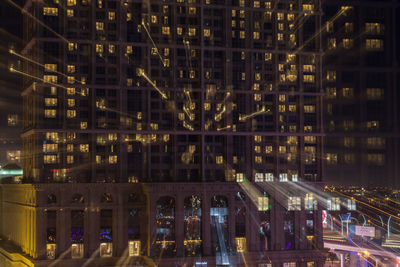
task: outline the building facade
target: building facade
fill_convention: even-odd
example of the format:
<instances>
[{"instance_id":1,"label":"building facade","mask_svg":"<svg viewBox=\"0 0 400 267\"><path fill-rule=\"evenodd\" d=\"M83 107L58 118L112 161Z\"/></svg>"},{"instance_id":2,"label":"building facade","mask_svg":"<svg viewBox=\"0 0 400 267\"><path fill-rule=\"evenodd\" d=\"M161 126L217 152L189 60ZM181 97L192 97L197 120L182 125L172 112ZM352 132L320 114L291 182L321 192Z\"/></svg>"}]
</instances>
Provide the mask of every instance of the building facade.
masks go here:
<instances>
[{"instance_id":1,"label":"building facade","mask_svg":"<svg viewBox=\"0 0 400 267\"><path fill-rule=\"evenodd\" d=\"M325 130L327 135L326 144L326 180L338 184L391 186L398 187L399 167L397 163L399 159L399 95L398 91L399 85L399 30L398 26L400 11L399 1L326 1L324 6L326 26L324 30L324 85L326 93L325 100Z\"/></svg>"},{"instance_id":2,"label":"building facade","mask_svg":"<svg viewBox=\"0 0 400 267\"><path fill-rule=\"evenodd\" d=\"M81 206L91 210L98 199L110 198L121 207L128 205L123 195L141 185L147 201L145 214L134 222L147 218L147 239L131 236L132 242L140 241L140 256L151 259L159 266L173 266L186 263L190 266L242 265L261 266L322 266L324 257L320 220L321 206L313 195L323 175L322 38L318 33L321 26L322 8L320 1L176 1L145 1L81 0L49 1L26 1L23 8L36 17L24 16L24 38L26 45L20 54L30 59L24 61L22 69L11 69L24 77L23 166L25 183L32 183L33 190L44 199L51 193L61 201L56 213L45 204L33 204L33 210L48 209L37 215L50 225L64 217L79 216L79 222L93 232L83 238L84 252L78 255L86 261L98 249L93 258L121 257L128 245L124 223L127 212L118 213L105 202L99 205L100 226L89 227L92 217L71 208L65 216L72 191L89 188L81 194L84 199L92 199ZM81 246L71 244L78 233L71 232L66 224L46 228L46 236L41 223L42 229L31 232L37 234L36 252L24 252L39 262L47 257L43 249L45 242L48 260L60 257L73 261L71 251L79 253ZM109 195L94 195L95 188L115 188ZM125 237L110 242L110 229ZM57 196L57 188L71 189ZM132 243L133 252L139 243ZM10 237L23 249L14 236ZM11 185L20 189L26 185Z\"/></svg>"}]
</instances>

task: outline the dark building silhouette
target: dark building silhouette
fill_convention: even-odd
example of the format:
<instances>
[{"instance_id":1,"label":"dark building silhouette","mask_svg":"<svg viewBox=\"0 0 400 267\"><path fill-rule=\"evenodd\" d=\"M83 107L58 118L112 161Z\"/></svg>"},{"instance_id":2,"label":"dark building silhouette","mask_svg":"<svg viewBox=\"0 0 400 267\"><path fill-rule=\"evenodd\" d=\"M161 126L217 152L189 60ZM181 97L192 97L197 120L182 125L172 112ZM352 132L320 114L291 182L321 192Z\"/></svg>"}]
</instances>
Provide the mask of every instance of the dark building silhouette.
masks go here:
<instances>
[{"instance_id":1,"label":"dark building silhouette","mask_svg":"<svg viewBox=\"0 0 400 267\"><path fill-rule=\"evenodd\" d=\"M398 1L325 1L324 9L325 21L330 21L324 31L324 85L326 93L324 106L325 110L326 153L327 165L325 172L326 176L326 181L338 184L399 186L399 154L400 148L399 139L399 65L400 55L399 28L400 8ZM337 16L343 7L349 7L346 11Z\"/></svg>"},{"instance_id":2,"label":"dark building silhouette","mask_svg":"<svg viewBox=\"0 0 400 267\"><path fill-rule=\"evenodd\" d=\"M2 235L6 238L4 255L18 250L22 261L43 265L74 266L88 264L121 266L136 261L145 266L245 266L322 266L324 262L321 222L321 205L313 192L319 187L323 177L323 98L322 61L323 49L319 33L323 13L320 1L223 1L219 0L161 1L68 0L64 1L26 1L23 9L36 18L24 15L24 49L15 53L31 59L23 61L23 67L10 69L23 76L23 185L2 185Z\"/></svg>"}]
</instances>

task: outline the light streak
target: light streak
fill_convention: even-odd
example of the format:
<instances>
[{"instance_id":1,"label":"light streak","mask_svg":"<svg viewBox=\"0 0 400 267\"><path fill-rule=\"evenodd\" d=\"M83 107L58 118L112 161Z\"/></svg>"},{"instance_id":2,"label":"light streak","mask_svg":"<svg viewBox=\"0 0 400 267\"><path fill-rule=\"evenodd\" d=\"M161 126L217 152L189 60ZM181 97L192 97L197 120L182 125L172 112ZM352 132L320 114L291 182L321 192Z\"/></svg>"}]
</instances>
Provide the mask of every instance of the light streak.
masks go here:
<instances>
[{"instance_id":1,"label":"light streak","mask_svg":"<svg viewBox=\"0 0 400 267\"><path fill-rule=\"evenodd\" d=\"M101 248L97 248L92 254L90 257L91 258L88 258L82 266L82 267L91 266L89 265L96 257L98 253L99 255L100 249Z\"/></svg>"},{"instance_id":2,"label":"light streak","mask_svg":"<svg viewBox=\"0 0 400 267\"><path fill-rule=\"evenodd\" d=\"M46 69L45 65L31 59L20 54L16 52L12 49L9 49L9 53L16 56L28 61L32 63L42 67ZM55 73L63 76L67 78L71 76L69 76L63 73L56 71L52 71L50 72ZM79 81L74 78L74 81L79 83L81 84L85 84L81 81Z\"/></svg>"},{"instance_id":3,"label":"light streak","mask_svg":"<svg viewBox=\"0 0 400 267\"><path fill-rule=\"evenodd\" d=\"M143 20L141 24L143 25L143 26L147 34L153 45L153 46L156 50L161 62L164 68L166 66L165 62L159 51L159 50L151 36L150 32L149 31L144 22Z\"/></svg>"},{"instance_id":4,"label":"light streak","mask_svg":"<svg viewBox=\"0 0 400 267\"><path fill-rule=\"evenodd\" d=\"M227 125L226 127L218 128L217 127L217 131L219 131L231 129L231 125Z\"/></svg>"},{"instance_id":5,"label":"light streak","mask_svg":"<svg viewBox=\"0 0 400 267\"><path fill-rule=\"evenodd\" d=\"M220 113L218 113L214 116L214 120L218 122L219 121L222 119L222 115L225 113L226 109L225 105L223 105L223 107Z\"/></svg>"},{"instance_id":6,"label":"light streak","mask_svg":"<svg viewBox=\"0 0 400 267\"><path fill-rule=\"evenodd\" d=\"M261 110L254 112L248 115L245 115L239 114L239 121L246 121L248 119L264 113L266 113L266 109L264 105L261 109Z\"/></svg>"},{"instance_id":7,"label":"light streak","mask_svg":"<svg viewBox=\"0 0 400 267\"><path fill-rule=\"evenodd\" d=\"M19 9L22 14L26 14L27 15L33 19L43 27L45 28L61 39L67 43L70 43L67 39L58 33L56 32L48 26L31 14L25 10L17 4L11 0L7 0L9 3L18 9Z\"/></svg>"},{"instance_id":8,"label":"light streak","mask_svg":"<svg viewBox=\"0 0 400 267\"><path fill-rule=\"evenodd\" d=\"M183 121L183 127L184 127L189 130L191 131L195 131L194 130L193 126L188 123L185 121Z\"/></svg>"},{"instance_id":9,"label":"light streak","mask_svg":"<svg viewBox=\"0 0 400 267\"><path fill-rule=\"evenodd\" d=\"M13 66L12 65L9 69L11 73L12 72L17 73L28 77L42 81L44 83L45 83L58 87L66 89L68 88L62 85L58 84L57 84L50 82L44 81L44 79L28 74L20 71L13 68Z\"/></svg>"},{"instance_id":10,"label":"light streak","mask_svg":"<svg viewBox=\"0 0 400 267\"><path fill-rule=\"evenodd\" d=\"M144 77L148 83L151 83L149 84L153 86L152 87L158 91L164 100L167 100L168 98L166 94L156 86L154 82L152 81L151 80L146 74L143 69L139 68L138 71L138 75Z\"/></svg>"},{"instance_id":11,"label":"light streak","mask_svg":"<svg viewBox=\"0 0 400 267\"><path fill-rule=\"evenodd\" d=\"M48 267L55 266L61 261L62 261L63 258L71 251L71 247L68 248L68 249L61 253L59 257L54 261L50 264L49 263Z\"/></svg>"}]
</instances>

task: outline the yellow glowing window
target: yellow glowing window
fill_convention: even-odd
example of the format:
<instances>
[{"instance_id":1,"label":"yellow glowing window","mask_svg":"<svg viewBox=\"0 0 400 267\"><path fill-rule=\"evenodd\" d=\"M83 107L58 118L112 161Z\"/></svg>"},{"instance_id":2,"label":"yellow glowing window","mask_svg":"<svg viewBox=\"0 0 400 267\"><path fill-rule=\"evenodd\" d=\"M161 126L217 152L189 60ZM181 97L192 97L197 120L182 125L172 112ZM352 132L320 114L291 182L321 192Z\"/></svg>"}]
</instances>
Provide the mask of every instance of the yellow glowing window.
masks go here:
<instances>
[{"instance_id":1,"label":"yellow glowing window","mask_svg":"<svg viewBox=\"0 0 400 267\"><path fill-rule=\"evenodd\" d=\"M327 73L327 78L326 76L327 81L333 82L331 81L336 81L336 71L334 71L328 70Z\"/></svg>"},{"instance_id":2,"label":"yellow glowing window","mask_svg":"<svg viewBox=\"0 0 400 267\"><path fill-rule=\"evenodd\" d=\"M67 95L74 95L75 93L75 88L68 87L66 91L67 91Z\"/></svg>"},{"instance_id":3,"label":"yellow glowing window","mask_svg":"<svg viewBox=\"0 0 400 267\"><path fill-rule=\"evenodd\" d=\"M307 12L305 13L309 12L313 12L314 8L314 5L312 4L303 4L303 11Z\"/></svg>"},{"instance_id":4,"label":"yellow glowing window","mask_svg":"<svg viewBox=\"0 0 400 267\"><path fill-rule=\"evenodd\" d=\"M170 35L170 27L168 26L163 26L162 29L162 34L166 35Z\"/></svg>"},{"instance_id":5,"label":"yellow glowing window","mask_svg":"<svg viewBox=\"0 0 400 267\"><path fill-rule=\"evenodd\" d=\"M43 144L43 152L47 153L52 152L57 152L58 150L58 144Z\"/></svg>"},{"instance_id":6,"label":"yellow glowing window","mask_svg":"<svg viewBox=\"0 0 400 267\"><path fill-rule=\"evenodd\" d=\"M67 72L70 73L74 73L75 71L75 66L73 65L67 65Z\"/></svg>"},{"instance_id":7,"label":"yellow glowing window","mask_svg":"<svg viewBox=\"0 0 400 267\"><path fill-rule=\"evenodd\" d=\"M304 112L307 113L315 113L315 105L304 105Z\"/></svg>"},{"instance_id":8,"label":"yellow glowing window","mask_svg":"<svg viewBox=\"0 0 400 267\"><path fill-rule=\"evenodd\" d=\"M45 118L55 118L56 116L56 110L52 109L45 109Z\"/></svg>"},{"instance_id":9,"label":"yellow glowing window","mask_svg":"<svg viewBox=\"0 0 400 267\"><path fill-rule=\"evenodd\" d=\"M383 25L379 23L365 23L365 30L367 34L382 34L384 30L384 25Z\"/></svg>"},{"instance_id":10,"label":"yellow glowing window","mask_svg":"<svg viewBox=\"0 0 400 267\"><path fill-rule=\"evenodd\" d=\"M337 164L337 154L331 153L327 153L326 156L327 163L330 165L333 165Z\"/></svg>"},{"instance_id":11,"label":"yellow glowing window","mask_svg":"<svg viewBox=\"0 0 400 267\"><path fill-rule=\"evenodd\" d=\"M240 252L245 252L246 250L246 238L244 237L236 237L235 240L236 244L237 252L242 253Z\"/></svg>"},{"instance_id":12,"label":"yellow glowing window","mask_svg":"<svg viewBox=\"0 0 400 267\"><path fill-rule=\"evenodd\" d=\"M130 45L126 47L126 53L128 54L132 54L133 52L133 50L132 45L131 47Z\"/></svg>"},{"instance_id":13,"label":"yellow glowing window","mask_svg":"<svg viewBox=\"0 0 400 267\"><path fill-rule=\"evenodd\" d=\"M254 94L254 101L261 101L261 94Z\"/></svg>"},{"instance_id":14,"label":"yellow glowing window","mask_svg":"<svg viewBox=\"0 0 400 267\"><path fill-rule=\"evenodd\" d=\"M58 16L58 8L46 7L44 7L43 10L43 15L50 16Z\"/></svg>"},{"instance_id":15,"label":"yellow glowing window","mask_svg":"<svg viewBox=\"0 0 400 267\"><path fill-rule=\"evenodd\" d=\"M45 106L57 106L57 100L59 99L55 98L45 98Z\"/></svg>"},{"instance_id":16,"label":"yellow glowing window","mask_svg":"<svg viewBox=\"0 0 400 267\"><path fill-rule=\"evenodd\" d=\"M352 88L343 88L342 91L343 97L348 98L352 98L354 95L354 89Z\"/></svg>"},{"instance_id":17,"label":"yellow glowing window","mask_svg":"<svg viewBox=\"0 0 400 267\"><path fill-rule=\"evenodd\" d=\"M261 142L261 138L262 140L261 136L254 136L254 141L257 143Z\"/></svg>"},{"instance_id":18,"label":"yellow glowing window","mask_svg":"<svg viewBox=\"0 0 400 267\"><path fill-rule=\"evenodd\" d=\"M67 144L67 152L73 152L74 150L74 145L72 144Z\"/></svg>"},{"instance_id":19,"label":"yellow glowing window","mask_svg":"<svg viewBox=\"0 0 400 267\"><path fill-rule=\"evenodd\" d=\"M279 105L279 112L285 112L286 110L286 106L284 105Z\"/></svg>"},{"instance_id":20,"label":"yellow glowing window","mask_svg":"<svg viewBox=\"0 0 400 267\"><path fill-rule=\"evenodd\" d=\"M366 49L369 50L379 50L383 49L383 44L384 44L383 40L379 39L366 39L365 41Z\"/></svg>"},{"instance_id":21,"label":"yellow glowing window","mask_svg":"<svg viewBox=\"0 0 400 267\"><path fill-rule=\"evenodd\" d=\"M80 152L89 152L89 144L80 144Z\"/></svg>"},{"instance_id":22,"label":"yellow glowing window","mask_svg":"<svg viewBox=\"0 0 400 267\"><path fill-rule=\"evenodd\" d=\"M177 33L178 35L182 35L183 30L182 27L177 27Z\"/></svg>"},{"instance_id":23,"label":"yellow glowing window","mask_svg":"<svg viewBox=\"0 0 400 267\"><path fill-rule=\"evenodd\" d=\"M282 23L278 23L278 29L279 31L283 31L284 29L284 24Z\"/></svg>"},{"instance_id":24,"label":"yellow glowing window","mask_svg":"<svg viewBox=\"0 0 400 267\"><path fill-rule=\"evenodd\" d=\"M348 49L352 48L353 46L353 39L346 38L345 37L342 41L343 48Z\"/></svg>"},{"instance_id":25,"label":"yellow glowing window","mask_svg":"<svg viewBox=\"0 0 400 267\"><path fill-rule=\"evenodd\" d=\"M381 166L384 165L385 161L385 155L383 154L379 154L375 153L373 154L368 154L367 157L369 163L375 165Z\"/></svg>"},{"instance_id":26,"label":"yellow glowing window","mask_svg":"<svg viewBox=\"0 0 400 267\"><path fill-rule=\"evenodd\" d=\"M261 74L259 73L255 73L255 80L257 81L261 80Z\"/></svg>"},{"instance_id":27,"label":"yellow glowing window","mask_svg":"<svg viewBox=\"0 0 400 267\"><path fill-rule=\"evenodd\" d=\"M97 0L97 6L98 8L102 8L103 6L103 0Z\"/></svg>"},{"instance_id":28,"label":"yellow glowing window","mask_svg":"<svg viewBox=\"0 0 400 267\"><path fill-rule=\"evenodd\" d=\"M277 36L278 41L283 41L284 37L283 33L278 33Z\"/></svg>"},{"instance_id":29,"label":"yellow glowing window","mask_svg":"<svg viewBox=\"0 0 400 267\"><path fill-rule=\"evenodd\" d=\"M45 64L45 70L48 72L56 72L57 70L57 64Z\"/></svg>"},{"instance_id":30,"label":"yellow glowing window","mask_svg":"<svg viewBox=\"0 0 400 267\"><path fill-rule=\"evenodd\" d=\"M239 0L239 5L240 7L244 7L245 5L245 0Z\"/></svg>"},{"instance_id":31,"label":"yellow glowing window","mask_svg":"<svg viewBox=\"0 0 400 267\"><path fill-rule=\"evenodd\" d=\"M76 110L67 110L67 118L75 118L76 116Z\"/></svg>"},{"instance_id":32,"label":"yellow glowing window","mask_svg":"<svg viewBox=\"0 0 400 267\"><path fill-rule=\"evenodd\" d=\"M347 22L345 24L345 32L348 33L352 33L354 28L353 23Z\"/></svg>"},{"instance_id":33,"label":"yellow glowing window","mask_svg":"<svg viewBox=\"0 0 400 267\"><path fill-rule=\"evenodd\" d=\"M285 102L286 100L286 95L282 94L281 94L278 96L279 102Z\"/></svg>"},{"instance_id":34,"label":"yellow glowing window","mask_svg":"<svg viewBox=\"0 0 400 267\"><path fill-rule=\"evenodd\" d=\"M253 5L255 9L256 8L260 8L260 1L254 1Z\"/></svg>"},{"instance_id":35,"label":"yellow glowing window","mask_svg":"<svg viewBox=\"0 0 400 267\"><path fill-rule=\"evenodd\" d=\"M103 45L101 44L96 44L96 52L99 53L103 53L104 49Z\"/></svg>"},{"instance_id":36,"label":"yellow glowing window","mask_svg":"<svg viewBox=\"0 0 400 267\"><path fill-rule=\"evenodd\" d=\"M241 80L244 80L242 81L246 80L246 74L247 73L243 72L241 74Z\"/></svg>"},{"instance_id":37,"label":"yellow glowing window","mask_svg":"<svg viewBox=\"0 0 400 267\"><path fill-rule=\"evenodd\" d=\"M129 12L127 12L126 22L127 21L131 21L132 19L132 14Z\"/></svg>"},{"instance_id":38,"label":"yellow glowing window","mask_svg":"<svg viewBox=\"0 0 400 267\"><path fill-rule=\"evenodd\" d=\"M304 132L312 132L313 131L313 127L311 126L304 126Z\"/></svg>"},{"instance_id":39,"label":"yellow glowing window","mask_svg":"<svg viewBox=\"0 0 400 267\"><path fill-rule=\"evenodd\" d=\"M277 20L279 21L284 20L284 13L277 13Z\"/></svg>"},{"instance_id":40,"label":"yellow glowing window","mask_svg":"<svg viewBox=\"0 0 400 267\"><path fill-rule=\"evenodd\" d=\"M108 47L108 50L110 54L111 54L115 53L115 45L110 44Z\"/></svg>"},{"instance_id":41,"label":"yellow glowing window","mask_svg":"<svg viewBox=\"0 0 400 267\"><path fill-rule=\"evenodd\" d=\"M87 124L88 126L87 122L82 121L80 124L80 129L84 130L87 129Z\"/></svg>"},{"instance_id":42,"label":"yellow glowing window","mask_svg":"<svg viewBox=\"0 0 400 267\"><path fill-rule=\"evenodd\" d=\"M304 82L311 83L315 82L315 76L313 75L303 75L303 78Z\"/></svg>"},{"instance_id":43,"label":"yellow glowing window","mask_svg":"<svg viewBox=\"0 0 400 267\"><path fill-rule=\"evenodd\" d=\"M328 49L335 49L336 47L336 38L328 38Z\"/></svg>"},{"instance_id":44,"label":"yellow glowing window","mask_svg":"<svg viewBox=\"0 0 400 267\"><path fill-rule=\"evenodd\" d=\"M334 25L332 21L328 21L326 24L326 30L328 33L332 33L334 28Z\"/></svg>"},{"instance_id":45,"label":"yellow glowing window","mask_svg":"<svg viewBox=\"0 0 400 267\"><path fill-rule=\"evenodd\" d=\"M269 204L269 200L268 197L262 196L263 197L258 197L257 206L258 211L267 211L268 209Z\"/></svg>"},{"instance_id":46,"label":"yellow glowing window","mask_svg":"<svg viewBox=\"0 0 400 267\"><path fill-rule=\"evenodd\" d=\"M271 61L272 59L272 54L270 53L265 53L264 56L265 61Z\"/></svg>"},{"instance_id":47,"label":"yellow glowing window","mask_svg":"<svg viewBox=\"0 0 400 267\"><path fill-rule=\"evenodd\" d=\"M109 13L108 11L108 19L111 21L115 20L115 12L110 11Z\"/></svg>"},{"instance_id":48,"label":"yellow glowing window","mask_svg":"<svg viewBox=\"0 0 400 267\"><path fill-rule=\"evenodd\" d=\"M43 158L44 163L46 164L50 164L57 163L57 156L55 155L44 155Z\"/></svg>"},{"instance_id":49,"label":"yellow glowing window","mask_svg":"<svg viewBox=\"0 0 400 267\"><path fill-rule=\"evenodd\" d=\"M258 40L260 39L260 32L253 32L253 39Z\"/></svg>"},{"instance_id":50,"label":"yellow glowing window","mask_svg":"<svg viewBox=\"0 0 400 267\"><path fill-rule=\"evenodd\" d=\"M204 29L204 37L210 37L211 33L210 29Z\"/></svg>"},{"instance_id":51,"label":"yellow glowing window","mask_svg":"<svg viewBox=\"0 0 400 267\"><path fill-rule=\"evenodd\" d=\"M58 79L59 78L55 75L44 75L43 78L44 82L51 83L57 83Z\"/></svg>"},{"instance_id":52,"label":"yellow glowing window","mask_svg":"<svg viewBox=\"0 0 400 267\"><path fill-rule=\"evenodd\" d=\"M140 256L141 246L141 241L136 240L134 241L129 241L128 244L128 248L129 256Z\"/></svg>"},{"instance_id":53,"label":"yellow glowing window","mask_svg":"<svg viewBox=\"0 0 400 267\"><path fill-rule=\"evenodd\" d=\"M75 99L68 99L67 102L69 107L74 107L75 105Z\"/></svg>"},{"instance_id":54,"label":"yellow glowing window","mask_svg":"<svg viewBox=\"0 0 400 267\"><path fill-rule=\"evenodd\" d=\"M315 72L315 65L303 65L303 72Z\"/></svg>"},{"instance_id":55,"label":"yellow glowing window","mask_svg":"<svg viewBox=\"0 0 400 267\"><path fill-rule=\"evenodd\" d=\"M70 9L67 9L67 16L69 17L73 17L74 15L74 10Z\"/></svg>"},{"instance_id":56,"label":"yellow glowing window","mask_svg":"<svg viewBox=\"0 0 400 267\"><path fill-rule=\"evenodd\" d=\"M296 112L296 105L289 105L288 110L289 108L289 112Z\"/></svg>"},{"instance_id":57,"label":"yellow glowing window","mask_svg":"<svg viewBox=\"0 0 400 267\"><path fill-rule=\"evenodd\" d=\"M239 34L239 38L241 39L245 39L245 31L240 31Z\"/></svg>"},{"instance_id":58,"label":"yellow glowing window","mask_svg":"<svg viewBox=\"0 0 400 267\"><path fill-rule=\"evenodd\" d=\"M254 160L256 164L262 164L262 157L260 156L255 156L255 159Z\"/></svg>"},{"instance_id":59,"label":"yellow glowing window","mask_svg":"<svg viewBox=\"0 0 400 267\"><path fill-rule=\"evenodd\" d=\"M223 164L223 156L216 156L216 164Z\"/></svg>"},{"instance_id":60,"label":"yellow glowing window","mask_svg":"<svg viewBox=\"0 0 400 267\"><path fill-rule=\"evenodd\" d=\"M196 7L189 7L189 14L192 15L196 15L196 10L197 12Z\"/></svg>"},{"instance_id":61,"label":"yellow glowing window","mask_svg":"<svg viewBox=\"0 0 400 267\"><path fill-rule=\"evenodd\" d=\"M378 129L379 127L379 121L368 121L367 124L367 128L370 129Z\"/></svg>"},{"instance_id":62,"label":"yellow glowing window","mask_svg":"<svg viewBox=\"0 0 400 267\"><path fill-rule=\"evenodd\" d=\"M67 159L67 164L73 164L74 162L74 156L72 155L67 155L66 161Z\"/></svg>"},{"instance_id":63,"label":"yellow glowing window","mask_svg":"<svg viewBox=\"0 0 400 267\"><path fill-rule=\"evenodd\" d=\"M295 15L293 14L287 14L287 20L290 21L294 21Z\"/></svg>"},{"instance_id":64,"label":"yellow glowing window","mask_svg":"<svg viewBox=\"0 0 400 267\"><path fill-rule=\"evenodd\" d=\"M96 162L97 164L101 164L102 160L102 159L101 155L96 155Z\"/></svg>"},{"instance_id":65,"label":"yellow glowing window","mask_svg":"<svg viewBox=\"0 0 400 267\"><path fill-rule=\"evenodd\" d=\"M104 29L104 23L102 22L96 22L96 30L99 31L103 31Z\"/></svg>"},{"instance_id":66,"label":"yellow glowing window","mask_svg":"<svg viewBox=\"0 0 400 267\"><path fill-rule=\"evenodd\" d=\"M67 0L67 6L76 6L76 0Z\"/></svg>"},{"instance_id":67,"label":"yellow glowing window","mask_svg":"<svg viewBox=\"0 0 400 267\"><path fill-rule=\"evenodd\" d=\"M118 161L118 156L116 155L109 155L109 164L116 164Z\"/></svg>"},{"instance_id":68,"label":"yellow glowing window","mask_svg":"<svg viewBox=\"0 0 400 267\"><path fill-rule=\"evenodd\" d=\"M72 84L76 83L75 82L75 78L72 76L67 76L67 83Z\"/></svg>"},{"instance_id":69,"label":"yellow glowing window","mask_svg":"<svg viewBox=\"0 0 400 267\"><path fill-rule=\"evenodd\" d=\"M261 153L261 147L259 146L254 146L254 149L255 153Z\"/></svg>"},{"instance_id":70,"label":"yellow glowing window","mask_svg":"<svg viewBox=\"0 0 400 267\"><path fill-rule=\"evenodd\" d=\"M68 43L68 49L69 51L73 51L77 49L77 43Z\"/></svg>"}]
</instances>

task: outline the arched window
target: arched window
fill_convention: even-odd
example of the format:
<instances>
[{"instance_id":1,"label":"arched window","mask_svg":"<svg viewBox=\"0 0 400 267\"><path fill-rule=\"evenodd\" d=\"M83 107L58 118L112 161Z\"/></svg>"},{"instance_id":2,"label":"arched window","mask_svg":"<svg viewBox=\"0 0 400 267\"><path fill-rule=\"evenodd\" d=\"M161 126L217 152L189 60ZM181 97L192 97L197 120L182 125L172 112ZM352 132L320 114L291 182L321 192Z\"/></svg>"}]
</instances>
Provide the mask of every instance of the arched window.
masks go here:
<instances>
[{"instance_id":1,"label":"arched window","mask_svg":"<svg viewBox=\"0 0 400 267\"><path fill-rule=\"evenodd\" d=\"M210 218L211 230L211 234L212 250L216 258L216 265L220 264L224 265L229 264L229 259L228 255L230 250L229 233L228 210L228 201L226 197L222 196L214 196L211 200Z\"/></svg>"},{"instance_id":2,"label":"arched window","mask_svg":"<svg viewBox=\"0 0 400 267\"><path fill-rule=\"evenodd\" d=\"M73 195L72 200L73 203L84 203L84 199L83 195L77 193Z\"/></svg>"},{"instance_id":3,"label":"arched window","mask_svg":"<svg viewBox=\"0 0 400 267\"><path fill-rule=\"evenodd\" d=\"M201 256L202 239L201 230L201 221L202 211L201 207L202 201L198 196L193 195L184 199L184 238L185 256Z\"/></svg>"},{"instance_id":4,"label":"arched window","mask_svg":"<svg viewBox=\"0 0 400 267\"><path fill-rule=\"evenodd\" d=\"M175 199L169 196L165 196L158 199L156 203L156 223L157 227L156 232L156 241L153 246L152 253L153 255L159 257L162 252L162 257L174 257L176 252L175 235Z\"/></svg>"},{"instance_id":5,"label":"arched window","mask_svg":"<svg viewBox=\"0 0 400 267\"><path fill-rule=\"evenodd\" d=\"M105 193L102 195L101 202L102 203L111 203L113 202L112 197L110 193Z\"/></svg>"},{"instance_id":6,"label":"arched window","mask_svg":"<svg viewBox=\"0 0 400 267\"><path fill-rule=\"evenodd\" d=\"M56 196L53 194L49 194L47 197L47 204L55 204L57 201Z\"/></svg>"}]
</instances>

